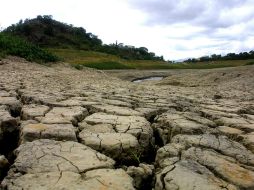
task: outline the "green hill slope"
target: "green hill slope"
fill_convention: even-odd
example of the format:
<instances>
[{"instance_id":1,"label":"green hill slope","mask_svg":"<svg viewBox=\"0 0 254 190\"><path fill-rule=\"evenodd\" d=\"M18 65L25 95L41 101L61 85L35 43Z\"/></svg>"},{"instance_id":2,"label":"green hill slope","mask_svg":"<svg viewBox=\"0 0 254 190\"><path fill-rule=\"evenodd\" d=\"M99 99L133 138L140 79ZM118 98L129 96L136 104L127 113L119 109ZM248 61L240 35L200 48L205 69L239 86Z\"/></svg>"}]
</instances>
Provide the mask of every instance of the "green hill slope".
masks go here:
<instances>
[{"instance_id":1,"label":"green hill slope","mask_svg":"<svg viewBox=\"0 0 254 190\"><path fill-rule=\"evenodd\" d=\"M208 69L212 68L237 66L249 64L253 64L253 60L248 60L245 53L240 54L240 58L245 56L246 60L212 60L214 59L187 60L187 62L179 64L170 64L164 61L163 56L156 56L154 52L149 52L146 47L137 47L125 45L121 43L109 44L103 44L102 40L95 35L87 32L84 28L71 25L54 20L51 16L45 15L19 22L10 26L0 33L0 55L14 55L26 58L28 60L40 62L50 62L59 60L59 59L70 63L79 70L84 66L100 69ZM252 51L248 55L254 55Z\"/></svg>"},{"instance_id":2,"label":"green hill slope","mask_svg":"<svg viewBox=\"0 0 254 190\"><path fill-rule=\"evenodd\" d=\"M31 19L26 19L25 21L21 21L6 28L3 32L13 35L18 36L41 47L48 48L72 49L81 50L103 52L109 54L116 55L124 59L131 60L158 60L163 61L163 56L156 56L154 52L149 52L147 48L143 47L137 48L133 46L128 46L121 43L109 44L110 45L103 44L101 40L95 35L91 33L87 33L85 29L81 27L75 27L71 25L54 20L51 16L46 15L44 16L37 16L37 18Z\"/></svg>"},{"instance_id":3,"label":"green hill slope","mask_svg":"<svg viewBox=\"0 0 254 190\"><path fill-rule=\"evenodd\" d=\"M95 68L104 70L109 69L207 69L227 67L232 67L248 65L253 64L254 60L238 60L216 61L206 62L190 63L186 63L170 64L163 61L147 60L127 60L123 59L118 56L108 54L99 52L91 51L78 50L68 49L54 49L52 48L47 50L62 58L67 62L73 64L71 65L80 70L83 66L88 67Z\"/></svg>"}]
</instances>

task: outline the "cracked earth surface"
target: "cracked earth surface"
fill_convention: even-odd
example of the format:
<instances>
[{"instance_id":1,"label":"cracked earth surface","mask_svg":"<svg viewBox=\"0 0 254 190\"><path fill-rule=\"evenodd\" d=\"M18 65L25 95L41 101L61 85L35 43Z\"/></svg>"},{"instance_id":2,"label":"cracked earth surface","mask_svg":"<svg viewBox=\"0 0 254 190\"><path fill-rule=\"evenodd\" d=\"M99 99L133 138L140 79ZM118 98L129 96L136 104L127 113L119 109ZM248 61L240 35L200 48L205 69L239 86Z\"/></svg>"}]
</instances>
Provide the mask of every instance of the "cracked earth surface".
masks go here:
<instances>
[{"instance_id":1,"label":"cracked earth surface","mask_svg":"<svg viewBox=\"0 0 254 190\"><path fill-rule=\"evenodd\" d=\"M121 79L129 79L134 76L141 78L148 75L148 71L103 72L87 69L80 71L74 69L65 64L57 64L50 67L27 62L19 58L11 57L2 61L0 68L0 169L1 189L16 190L43 190L86 189L129 190L133 189L180 190L254 190L254 66L207 70L199 70L163 71L163 76L168 76L160 81L148 81L137 84Z\"/></svg>"}]
</instances>

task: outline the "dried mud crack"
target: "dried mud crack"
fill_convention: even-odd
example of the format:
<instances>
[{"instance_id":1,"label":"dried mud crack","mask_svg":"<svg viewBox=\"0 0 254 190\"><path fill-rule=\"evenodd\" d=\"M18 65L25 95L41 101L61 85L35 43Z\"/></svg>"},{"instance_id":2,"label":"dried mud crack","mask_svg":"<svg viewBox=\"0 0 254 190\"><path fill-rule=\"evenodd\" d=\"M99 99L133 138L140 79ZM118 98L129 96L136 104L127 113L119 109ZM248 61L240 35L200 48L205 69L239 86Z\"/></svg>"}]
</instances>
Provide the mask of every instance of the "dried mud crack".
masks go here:
<instances>
[{"instance_id":1,"label":"dried mud crack","mask_svg":"<svg viewBox=\"0 0 254 190\"><path fill-rule=\"evenodd\" d=\"M254 190L254 80L253 76L254 66L207 70L164 71L166 77L159 81L147 81L137 84L126 81L120 79L133 77L133 73L121 72L108 75L94 70L85 70L79 71L60 64L49 67L27 62L18 58L7 58L6 64L0 65L0 171L1 189L11 190L58 189L86 189L129 190L133 189L146 190L152 189L157 190L205 190ZM150 75L143 71L136 78Z\"/></svg>"}]
</instances>

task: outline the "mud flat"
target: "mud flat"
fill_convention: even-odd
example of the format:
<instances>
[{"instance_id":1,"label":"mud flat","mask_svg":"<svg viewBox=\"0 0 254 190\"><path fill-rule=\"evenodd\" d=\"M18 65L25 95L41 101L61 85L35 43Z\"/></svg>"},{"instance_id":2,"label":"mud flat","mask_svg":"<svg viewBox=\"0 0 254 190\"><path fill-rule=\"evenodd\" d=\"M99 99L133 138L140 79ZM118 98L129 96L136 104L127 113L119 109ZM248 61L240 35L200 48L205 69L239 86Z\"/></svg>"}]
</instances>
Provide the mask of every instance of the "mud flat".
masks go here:
<instances>
[{"instance_id":1,"label":"mud flat","mask_svg":"<svg viewBox=\"0 0 254 190\"><path fill-rule=\"evenodd\" d=\"M206 70L183 70L135 72L126 71L106 73L90 69L76 70L63 64L54 65L50 67L27 62L18 58L8 58L0 66L0 167L1 189L15 190L54 189L97 189L120 190L141 189L170 190L174 189L187 190L212 190L223 189L232 190L254 190L254 66ZM159 81L147 81L140 83L132 83L131 80L148 76L159 76L166 77Z\"/></svg>"}]
</instances>

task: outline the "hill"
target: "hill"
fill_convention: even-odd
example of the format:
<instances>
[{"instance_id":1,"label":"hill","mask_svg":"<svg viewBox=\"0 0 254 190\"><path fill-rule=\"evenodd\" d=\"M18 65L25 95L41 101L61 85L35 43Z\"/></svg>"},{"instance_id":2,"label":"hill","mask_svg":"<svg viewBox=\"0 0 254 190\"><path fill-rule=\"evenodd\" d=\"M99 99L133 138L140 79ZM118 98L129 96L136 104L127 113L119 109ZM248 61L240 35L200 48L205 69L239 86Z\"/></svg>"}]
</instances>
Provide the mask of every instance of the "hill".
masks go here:
<instances>
[{"instance_id":1,"label":"hill","mask_svg":"<svg viewBox=\"0 0 254 190\"><path fill-rule=\"evenodd\" d=\"M146 47L137 47L121 44L123 43L103 44L102 40L95 35L87 32L84 28L78 27L54 20L52 16L44 15L31 19L21 20L17 23L10 26L0 33L1 34L0 39L0 56L7 54L19 56L25 58L30 61L45 62L49 62L61 60L71 63L75 68L80 69L84 66L100 69L206 69L237 66L253 64L254 55L253 51L249 52L245 52L238 54L229 54L223 57L219 55L206 56L199 59L189 59L182 63L176 64L170 64L164 61L163 56L156 56L154 52L149 52Z\"/></svg>"},{"instance_id":2,"label":"hill","mask_svg":"<svg viewBox=\"0 0 254 190\"><path fill-rule=\"evenodd\" d=\"M163 56L156 56L154 52L149 52L146 47L141 47L137 48L133 46L128 46L121 43L109 44L110 45L103 44L102 40L95 35L91 33L87 33L85 29L81 27L75 27L71 25L54 20L52 16L46 15L44 16L37 16L37 18L31 19L27 19L24 21L20 20L17 24L14 24L5 29L3 32L9 34L21 37L32 43L44 48L76 49L77 50L94 51L101 52L118 56L121 58L128 60L156 60L163 61Z\"/></svg>"}]
</instances>

